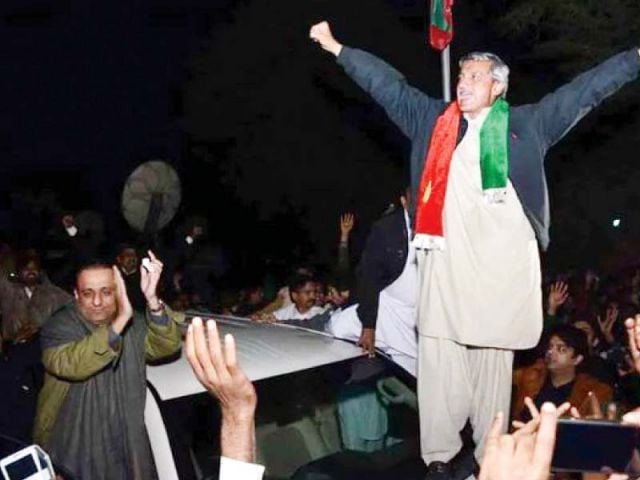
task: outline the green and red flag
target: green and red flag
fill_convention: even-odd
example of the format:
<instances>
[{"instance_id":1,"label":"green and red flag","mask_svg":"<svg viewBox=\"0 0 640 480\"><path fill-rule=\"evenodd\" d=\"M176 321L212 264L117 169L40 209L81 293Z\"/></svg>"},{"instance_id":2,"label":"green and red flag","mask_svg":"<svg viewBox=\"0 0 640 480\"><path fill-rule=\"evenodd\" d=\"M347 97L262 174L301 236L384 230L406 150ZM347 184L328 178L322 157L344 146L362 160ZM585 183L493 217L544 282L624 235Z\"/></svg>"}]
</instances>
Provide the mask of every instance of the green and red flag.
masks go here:
<instances>
[{"instance_id":1,"label":"green and red flag","mask_svg":"<svg viewBox=\"0 0 640 480\"><path fill-rule=\"evenodd\" d=\"M445 49L449 44L453 37L453 25L452 10L453 0L431 0L431 9L429 35L430 44L434 49L441 50Z\"/></svg>"}]
</instances>

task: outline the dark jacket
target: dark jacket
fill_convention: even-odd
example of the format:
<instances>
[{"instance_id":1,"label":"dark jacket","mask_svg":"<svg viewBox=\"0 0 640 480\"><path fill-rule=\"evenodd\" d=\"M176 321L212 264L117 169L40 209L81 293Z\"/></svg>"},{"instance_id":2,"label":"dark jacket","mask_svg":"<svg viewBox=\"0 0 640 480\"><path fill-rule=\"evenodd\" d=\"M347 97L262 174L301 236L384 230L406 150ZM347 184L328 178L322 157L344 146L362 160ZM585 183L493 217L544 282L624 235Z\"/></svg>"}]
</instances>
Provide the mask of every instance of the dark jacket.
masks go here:
<instances>
[{"instance_id":1,"label":"dark jacket","mask_svg":"<svg viewBox=\"0 0 640 480\"><path fill-rule=\"evenodd\" d=\"M156 317L147 312L134 314L127 327L120 335L116 335L108 325L96 326L87 321L74 302L68 304L52 316L42 329L43 363L46 371L44 385L39 397L33 440L47 450L53 460L74 474L75 478L98 480L149 480L157 478L144 423L144 413L146 394L146 362L167 357L177 352L181 344L181 336L177 321L182 321L183 317L167 308L165 315Z\"/></svg>"},{"instance_id":2,"label":"dark jacket","mask_svg":"<svg viewBox=\"0 0 640 480\"><path fill-rule=\"evenodd\" d=\"M27 294L23 284L11 281L6 273L0 271L0 308L2 315L0 338L4 341L10 341L25 340L24 335L28 332L33 334L42 327L53 313L72 300L72 296L68 293L52 283L45 277L34 289L30 298Z\"/></svg>"},{"instance_id":3,"label":"dark jacket","mask_svg":"<svg viewBox=\"0 0 640 480\"><path fill-rule=\"evenodd\" d=\"M356 297L359 304L357 311L358 316L364 328L375 328L377 319L379 295L381 291L396 280L401 274L404 268L408 253L408 235L403 207L398 207L375 222L367 239L356 274Z\"/></svg>"},{"instance_id":4,"label":"dark jacket","mask_svg":"<svg viewBox=\"0 0 640 480\"><path fill-rule=\"evenodd\" d=\"M636 78L640 67L640 57L637 50L633 49L615 56L577 77L571 82L542 98L538 103L510 108L509 138L510 142L509 176L542 248L546 249L549 242L549 200L544 168L544 158L548 149L563 137L571 128L604 99L615 92L626 83ZM368 53L360 50L344 47L338 57L338 63L343 66L347 74L379 104L383 107L390 118L411 141L411 176L412 198L417 198L416 194L420 183L428 143L436 120L446 106L444 101L432 98L407 84L405 77L383 61ZM466 129L466 122L462 121L460 129Z\"/></svg>"}]
</instances>

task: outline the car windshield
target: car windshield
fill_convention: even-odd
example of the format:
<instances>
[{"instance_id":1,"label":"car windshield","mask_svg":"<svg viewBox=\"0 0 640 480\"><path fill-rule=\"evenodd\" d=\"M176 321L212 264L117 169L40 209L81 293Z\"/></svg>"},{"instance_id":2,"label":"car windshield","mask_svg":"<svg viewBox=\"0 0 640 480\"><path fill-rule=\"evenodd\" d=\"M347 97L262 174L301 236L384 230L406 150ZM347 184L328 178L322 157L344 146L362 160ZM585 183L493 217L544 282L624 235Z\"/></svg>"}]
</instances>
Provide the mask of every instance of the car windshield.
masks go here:
<instances>
[{"instance_id":1,"label":"car windshield","mask_svg":"<svg viewBox=\"0 0 640 480\"><path fill-rule=\"evenodd\" d=\"M265 479L350 478L360 472L375 478L382 473L385 478L420 478L424 468L419 455L419 435L415 379L384 358L369 359L358 358L262 380L255 383L259 401L256 416L256 434L257 462L266 466ZM204 393L161 402L161 409L180 479L217 478L220 451L219 446L220 419L216 401Z\"/></svg>"}]
</instances>

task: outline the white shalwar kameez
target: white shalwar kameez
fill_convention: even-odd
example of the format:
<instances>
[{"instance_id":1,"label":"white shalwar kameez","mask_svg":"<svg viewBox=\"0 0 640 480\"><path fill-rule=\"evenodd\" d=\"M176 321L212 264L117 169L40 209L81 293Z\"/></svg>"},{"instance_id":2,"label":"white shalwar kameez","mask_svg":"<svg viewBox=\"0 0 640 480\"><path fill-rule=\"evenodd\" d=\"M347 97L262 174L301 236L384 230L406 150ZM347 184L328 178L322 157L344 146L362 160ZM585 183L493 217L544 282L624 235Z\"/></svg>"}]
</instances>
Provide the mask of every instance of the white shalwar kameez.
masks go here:
<instances>
[{"instance_id":1,"label":"white shalwar kameez","mask_svg":"<svg viewBox=\"0 0 640 480\"><path fill-rule=\"evenodd\" d=\"M454 152L450 168L443 214L445 248L441 250L419 250L417 254L420 284L418 307L419 350L418 373L422 457L427 464L433 461L449 461L458 452L462 445L459 433L469 418L473 426L477 461L481 460L485 436L496 413L502 410L508 417L511 391L513 350L534 347L538 341L542 327L541 277L539 255L534 233L510 180L504 203L489 203L483 196L480 165L480 129L489 109L485 109L476 119L468 119L468 129Z\"/></svg>"}]
</instances>

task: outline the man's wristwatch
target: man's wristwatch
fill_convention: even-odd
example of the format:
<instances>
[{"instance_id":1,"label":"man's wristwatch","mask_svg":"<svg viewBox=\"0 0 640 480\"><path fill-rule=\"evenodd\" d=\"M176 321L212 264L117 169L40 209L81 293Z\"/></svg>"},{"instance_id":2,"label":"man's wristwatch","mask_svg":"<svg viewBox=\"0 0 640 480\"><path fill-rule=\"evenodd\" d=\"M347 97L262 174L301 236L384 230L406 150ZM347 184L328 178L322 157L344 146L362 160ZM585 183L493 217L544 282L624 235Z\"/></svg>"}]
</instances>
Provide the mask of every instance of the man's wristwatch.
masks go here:
<instances>
[{"instance_id":1,"label":"man's wristwatch","mask_svg":"<svg viewBox=\"0 0 640 480\"><path fill-rule=\"evenodd\" d=\"M148 304L147 303L147 307L152 315L159 315L164 312L164 304L162 300L158 300L158 307L154 309Z\"/></svg>"}]
</instances>

